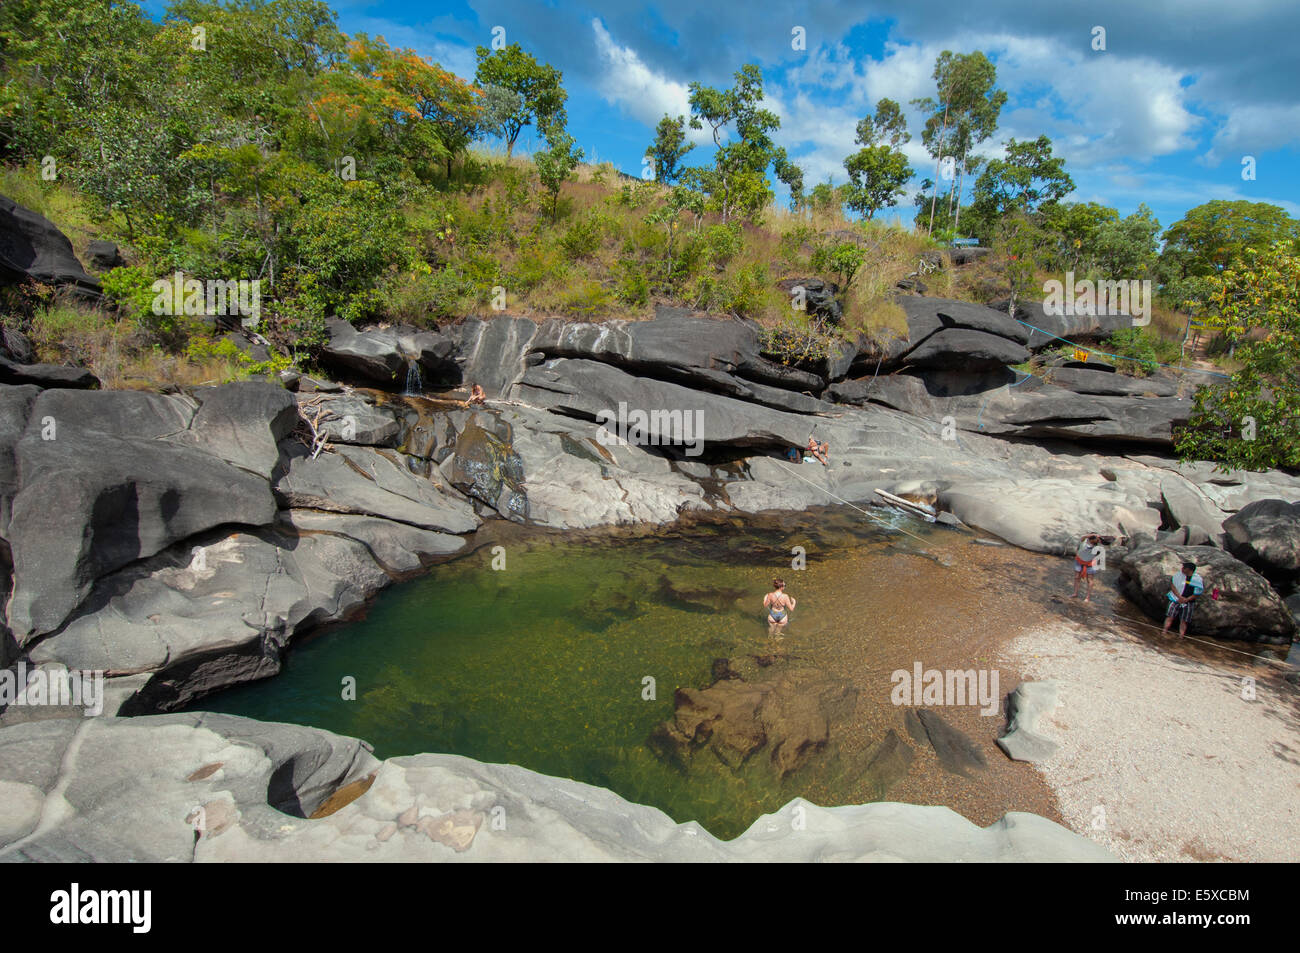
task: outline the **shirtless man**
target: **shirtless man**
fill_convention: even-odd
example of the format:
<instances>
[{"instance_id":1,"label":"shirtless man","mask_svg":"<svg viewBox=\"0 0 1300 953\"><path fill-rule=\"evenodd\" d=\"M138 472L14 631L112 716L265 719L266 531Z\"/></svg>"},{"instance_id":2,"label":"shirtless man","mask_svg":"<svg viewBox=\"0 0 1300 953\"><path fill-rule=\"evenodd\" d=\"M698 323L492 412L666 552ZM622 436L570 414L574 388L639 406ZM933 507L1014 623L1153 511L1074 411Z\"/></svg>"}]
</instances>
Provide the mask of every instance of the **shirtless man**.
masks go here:
<instances>
[{"instance_id":1,"label":"shirtless man","mask_svg":"<svg viewBox=\"0 0 1300 953\"><path fill-rule=\"evenodd\" d=\"M796 601L784 591L785 585L784 581L780 579L773 579L774 590L765 596L763 604L768 613L769 635L778 637L788 622L790 613L795 607Z\"/></svg>"},{"instance_id":2,"label":"shirtless man","mask_svg":"<svg viewBox=\"0 0 1300 953\"><path fill-rule=\"evenodd\" d=\"M467 403L471 405L481 405L485 404L485 393L482 387L476 383L471 384L471 395Z\"/></svg>"}]
</instances>

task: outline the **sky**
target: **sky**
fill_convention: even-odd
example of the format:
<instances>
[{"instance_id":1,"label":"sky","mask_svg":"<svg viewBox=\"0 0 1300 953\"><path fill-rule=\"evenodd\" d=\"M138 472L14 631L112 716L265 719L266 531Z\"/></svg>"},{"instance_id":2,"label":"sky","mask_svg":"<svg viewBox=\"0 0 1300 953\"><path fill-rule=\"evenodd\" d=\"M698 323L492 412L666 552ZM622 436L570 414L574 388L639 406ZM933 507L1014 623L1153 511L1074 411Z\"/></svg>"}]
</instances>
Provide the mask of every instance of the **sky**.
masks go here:
<instances>
[{"instance_id":1,"label":"sky","mask_svg":"<svg viewBox=\"0 0 1300 953\"><path fill-rule=\"evenodd\" d=\"M568 99L569 130L589 161L605 161L638 176L655 125L664 114L689 114L688 83L726 87L742 64L754 61L764 71L766 106L782 118L776 139L805 170L805 184L846 181L842 159L855 150L855 125L884 96L903 105L914 140L904 147L917 174L904 201L935 168L919 140L924 117L909 101L935 94L932 70L938 53L981 50L996 64L998 86L1009 93L996 133L978 152L998 157L1007 138L1049 137L1077 186L1069 201L1096 201L1129 214L1144 202L1166 228L1194 206L1213 199L1267 201L1300 218L1300 103L1293 38L1300 34L1300 4L1292 0L1055 0L1019 0L760 3L749 0L603 0L598 4L544 0L451 0L432 3L407 0L332 0L342 30L383 36L394 46L411 48L466 78L473 78L476 45L490 45L498 26L506 39L562 71ZM703 139L687 163L708 161ZM1244 158L1253 157L1254 179L1244 177ZM910 204L884 215L911 218ZM164 4L150 0L144 6L158 16ZM531 127L518 146L532 148Z\"/></svg>"}]
</instances>

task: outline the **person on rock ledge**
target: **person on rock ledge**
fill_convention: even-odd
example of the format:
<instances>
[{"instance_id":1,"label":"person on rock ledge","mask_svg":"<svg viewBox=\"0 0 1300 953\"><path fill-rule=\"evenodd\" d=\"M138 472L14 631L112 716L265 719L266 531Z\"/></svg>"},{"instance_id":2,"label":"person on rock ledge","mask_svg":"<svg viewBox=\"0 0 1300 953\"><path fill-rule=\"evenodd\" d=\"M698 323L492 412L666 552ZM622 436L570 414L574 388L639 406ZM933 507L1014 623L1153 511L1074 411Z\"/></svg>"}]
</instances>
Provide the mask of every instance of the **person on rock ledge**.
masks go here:
<instances>
[{"instance_id":1,"label":"person on rock ledge","mask_svg":"<svg viewBox=\"0 0 1300 953\"><path fill-rule=\"evenodd\" d=\"M482 387L476 383L471 383L471 394L467 403L470 405L485 405L485 393Z\"/></svg>"},{"instance_id":2,"label":"person on rock ledge","mask_svg":"<svg viewBox=\"0 0 1300 953\"><path fill-rule=\"evenodd\" d=\"M818 443L811 434L805 452L821 462L825 466L829 466L828 460L826 455L829 450L829 444L825 442Z\"/></svg>"},{"instance_id":3,"label":"person on rock ledge","mask_svg":"<svg viewBox=\"0 0 1300 953\"><path fill-rule=\"evenodd\" d=\"M1166 594L1169 601L1163 630L1168 631L1174 619L1178 618L1180 638L1186 636L1187 627L1192 615L1196 600L1204 590L1204 582L1200 574L1196 572L1196 565L1191 562L1184 562L1180 571L1172 576L1170 591Z\"/></svg>"}]
</instances>

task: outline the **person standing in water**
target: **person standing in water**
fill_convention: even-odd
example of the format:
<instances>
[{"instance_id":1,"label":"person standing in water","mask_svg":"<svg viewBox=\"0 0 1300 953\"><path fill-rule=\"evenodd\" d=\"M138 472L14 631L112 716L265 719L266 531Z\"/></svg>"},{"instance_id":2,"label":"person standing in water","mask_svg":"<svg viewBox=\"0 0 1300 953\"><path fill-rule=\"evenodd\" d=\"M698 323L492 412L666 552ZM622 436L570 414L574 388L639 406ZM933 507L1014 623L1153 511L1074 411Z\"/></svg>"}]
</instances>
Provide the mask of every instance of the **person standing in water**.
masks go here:
<instances>
[{"instance_id":1,"label":"person standing in water","mask_svg":"<svg viewBox=\"0 0 1300 953\"><path fill-rule=\"evenodd\" d=\"M764 597L764 607L767 611L769 626L769 635L779 635L789 620L789 614L795 607L796 601L784 591L785 585L784 581L780 579L773 579L774 590Z\"/></svg>"},{"instance_id":2,"label":"person standing in water","mask_svg":"<svg viewBox=\"0 0 1300 953\"><path fill-rule=\"evenodd\" d=\"M1075 566L1076 574L1074 590L1074 597L1078 598L1080 582L1086 579L1086 591L1085 602L1090 601L1093 584L1093 577L1098 571L1098 562L1102 549L1102 540L1096 533L1083 536L1075 557Z\"/></svg>"}]
</instances>

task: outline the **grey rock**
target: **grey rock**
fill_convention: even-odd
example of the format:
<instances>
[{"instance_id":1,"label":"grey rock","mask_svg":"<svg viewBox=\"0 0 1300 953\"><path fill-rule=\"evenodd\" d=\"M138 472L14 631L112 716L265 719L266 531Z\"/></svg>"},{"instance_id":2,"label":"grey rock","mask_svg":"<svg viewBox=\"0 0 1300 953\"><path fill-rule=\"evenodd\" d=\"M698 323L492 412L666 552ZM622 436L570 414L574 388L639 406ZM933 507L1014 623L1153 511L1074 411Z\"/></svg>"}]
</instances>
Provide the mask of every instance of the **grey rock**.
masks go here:
<instances>
[{"instance_id":1,"label":"grey rock","mask_svg":"<svg viewBox=\"0 0 1300 953\"><path fill-rule=\"evenodd\" d=\"M1046 380L1055 385L1081 394L1140 397L1145 396L1168 397L1177 396L1178 388L1176 383L1153 377L1147 378L1135 378L1109 371L1071 367L1061 367L1051 370L1046 376Z\"/></svg>"},{"instance_id":2,"label":"grey rock","mask_svg":"<svg viewBox=\"0 0 1300 953\"><path fill-rule=\"evenodd\" d=\"M453 755L426 754L377 762L363 743L321 731L198 712L139 718L32 724L0 729L0 790L24 794L0 799L0 830L8 831L0 861L241 862L400 861L414 862L637 861L1113 862L1116 858L1087 839L1033 814L1011 813L983 830L947 808L888 803L822 808L801 799L757 820L744 835L722 843L691 821L680 825L656 809L629 802L607 790L506 765L489 765ZM59 784L67 807L37 831L39 804ZM347 790L356 796L332 813L309 821L332 794ZM503 830L483 822L492 814L507 820ZM805 820L797 832L788 821L795 815Z\"/></svg>"},{"instance_id":3,"label":"grey rock","mask_svg":"<svg viewBox=\"0 0 1300 953\"><path fill-rule=\"evenodd\" d=\"M1061 339L1077 343L1101 341L1115 331L1134 326L1131 315L1060 315L1046 312L1041 300L1018 300L1015 318L1024 324L1030 332L1028 347L1035 351L1060 343ZM1009 303L1007 299L990 302L990 307L1005 313Z\"/></svg>"},{"instance_id":4,"label":"grey rock","mask_svg":"<svg viewBox=\"0 0 1300 953\"><path fill-rule=\"evenodd\" d=\"M103 240L92 240L89 244L87 250L87 262L89 266L97 271L107 271L124 265L125 263L120 253L119 247L115 243Z\"/></svg>"},{"instance_id":5,"label":"grey rock","mask_svg":"<svg viewBox=\"0 0 1300 953\"><path fill-rule=\"evenodd\" d=\"M1226 533L1226 548L1235 556L1270 578L1291 581L1300 579L1300 504L1278 499L1266 499L1250 503L1224 521L1223 528Z\"/></svg>"},{"instance_id":6,"label":"grey rock","mask_svg":"<svg viewBox=\"0 0 1300 953\"><path fill-rule=\"evenodd\" d=\"M22 364L0 357L0 384L11 385L33 384L45 388L62 388L87 389L99 387L100 383L97 377L88 369L61 365L38 363Z\"/></svg>"},{"instance_id":7,"label":"grey rock","mask_svg":"<svg viewBox=\"0 0 1300 953\"><path fill-rule=\"evenodd\" d=\"M1120 587L1153 618L1163 625L1171 579L1185 559L1197 565L1207 587L1205 593L1198 597L1188 633L1236 640L1290 643L1296 631L1296 622L1283 600L1270 586L1266 579L1226 552L1212 547L1174 547L1150 543L1136 546L1123 555L1120 561ZM1210 597L1215 587L1221 592L1218 601Z\"/></svg>"},{"instance_id":8,"label":"grey rock","mask_svg":"<svg viewBox=\"0 0 1300 953\"><path fill-rule=\"evenodd\" d=\"M1058 684L1054 681L1022 682L1008 698L1008 729L996 742L1012 760L1031 762L1041 762L1052 756L1059 748L1058 743L1042 735L1039 731L1040 720L1052 713L1058 704Z\"/></svg>"},{"instance_id":9,"label":"grey rock","mask_svg":"<svg viewBox=\"0 0 1300 953\"><path fill-rule=\"evenodd\" d=\"M71 291L85 297L99 298L99 283L86 272L74 254L71 243L63 232L46 218L4 196L0 196L0 282L11 284L28 280L67 288Z\"/></svg>"},{"instance_id":10,"label":"grey rock","mask_svg":"<svg viewBox=\"0 0 1300 953\"><path fill-rule=\"evenodd\" d=\"M453 533L471 532L480 522L468 504L443 492L437 484L413 473L401 454L387 450L339 445L334 452L321 453L314 461L300 444L288 442L283 446L283 475L276 484L276 495L285 507L310 509L375 516L424 528Z\"/></svg>"},{"instance_id":11,"label":"grey rock","mask_svg":"<svg viewBox=\"0 0 1300 953\"><path fill-rule=\"evenodd\" d=\"M35 362L36 358L35 350L27 337L16 329L8 327L0 327L0 356L18 364L30 364Z\"/></svg>"},{"instance_id":12,"label":"grey rock","mask_svg":"<svg viewBox=\"0 0 1300 953\"><path fill-rule=\"evenodd\" d=\"M998 311L978 304L958 300L922 297L900 297L898 302L905 312L909 328L909 340L914 348L927 338L943 329L956 328L978 331L1002 337L1023 346L1029 339L1029 331L1012 319L1003 311Z\"/></svg>"},{"instance_id":13,"label":"grey rock","mask_svg":"<svg viewBox=\"0 0 1300 953\"><path fill-rule=\"evenodd\" d=\"M18 442L15 450L20 488L13 498L8 535L13 554L14 589L8 612L9 623L20 643L36 634L53 631L85 597L95 579L137 560L151 556L177 541L223 524L258 526L274 519L275 503L265 479L235 467L207 453L160 440L123 435L62 430L54 441L31 432ZM33 421L39 421L42 399L36 400Z\"/></svg>"},{"instance_id":14,"label":"grey rock","mask_svg":"<svg viewBox=\"0 0 1300 953\"><path fill-rule=\"evenodd\" d=\"M1018 364L1028 360L1031 354L1021 345L998 335L960 328L945 328L930 335L903 357L905 363L918 367L937 367L960 368Z\"/></svg>"}]
</instances>

